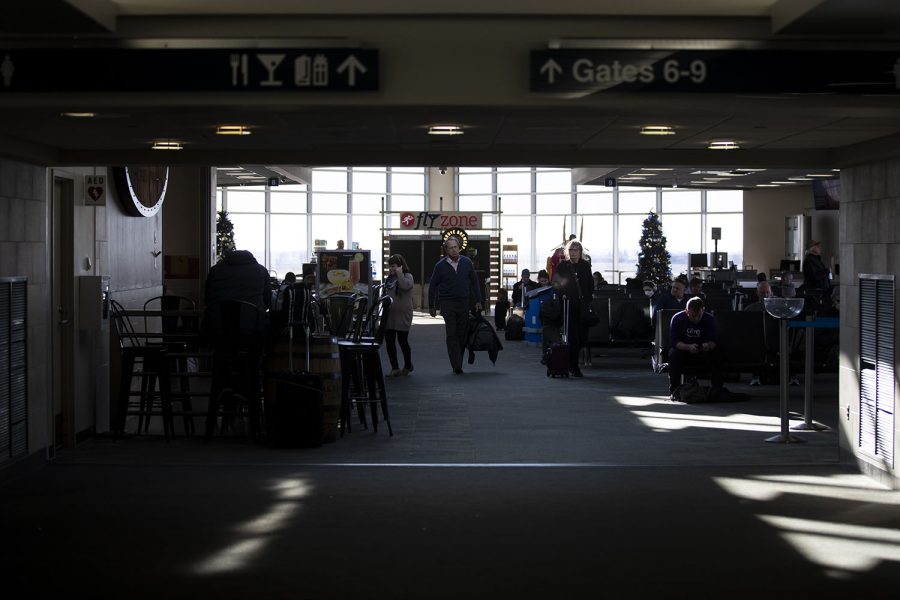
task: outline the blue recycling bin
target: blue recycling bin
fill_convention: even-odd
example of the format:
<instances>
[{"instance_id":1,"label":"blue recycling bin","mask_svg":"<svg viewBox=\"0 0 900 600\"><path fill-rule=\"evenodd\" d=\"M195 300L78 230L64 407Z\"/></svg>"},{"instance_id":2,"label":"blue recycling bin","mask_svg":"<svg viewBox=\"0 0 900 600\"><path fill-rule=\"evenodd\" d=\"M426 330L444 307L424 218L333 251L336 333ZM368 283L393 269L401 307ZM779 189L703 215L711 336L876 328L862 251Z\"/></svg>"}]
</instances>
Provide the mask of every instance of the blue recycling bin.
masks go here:
<instances>
[{"instance_id":1,"label":"blue recycling bin","mask_svg":"<svg viewBox=\"0 0 900 600\"><path fill-rule=\"evenodd\" d=\"M542 324L540 314L540 306L543 301L552 298L552 286L546 286L541 288L537 288L528 292L526 296L529 300L524 319L525 342L529 345L538 346L542 346Z\"/></svg>"}]
</instances>

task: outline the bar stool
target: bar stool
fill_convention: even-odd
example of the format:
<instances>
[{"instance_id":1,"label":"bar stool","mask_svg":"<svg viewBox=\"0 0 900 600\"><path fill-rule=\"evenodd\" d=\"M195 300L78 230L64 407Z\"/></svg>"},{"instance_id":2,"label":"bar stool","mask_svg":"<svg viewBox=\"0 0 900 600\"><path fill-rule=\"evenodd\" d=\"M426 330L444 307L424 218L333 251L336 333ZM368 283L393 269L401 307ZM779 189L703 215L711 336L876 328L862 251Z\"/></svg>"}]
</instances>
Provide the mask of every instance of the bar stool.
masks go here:
<instances>
[{"instance_id":1,"label":"bar stool","mask_svg":"<svg viewBox=\"0 0 900 600\"><path fill-rule=\"evenodd\" d=\"M393 435L390 420L383 372L379 350L384 339L384 333L392 299L387 296L383 296L373 304L364 321L364 326L358 327L352 340L345 340L338 343L344 384L341 411L341 436L346 426L347 432L351 431L349 423L353 406L357 407L359 418L364 427L368 427L366 416L366 406L369 406L374 431L377 432L378 424L377 408L380 404L384 420L388 427L389 435Z\"/></svg>"},{"instance_id":2,"label":"bar stool","mask_svg":"<svg viewBox=\"0 0 900 600\"><path fill-rule=\"evenodd\" d=\"M110 310L118 341L121 359L121 368L115 428L116 435L123 434L128 414L140 416L138 433L140 433L144 418L150 419L156 387L158 381L164 433L167 440L174 434L174 425L172 415L172 400L166 348L161 345L147 345L138 337L130 320L121 304L114 300L110 300ZM134 377L141 377L140 392L132 392L132 384ZM139 397L137 408L132 408L130 400L135 394Z\"/></svg>"},{"instance_id":3,"label":"bar stool","mask_svg":"<svg viewBox=\"0 0 900 600\"><path fill-rule=\"evenodd\" d=\"M191 436L195 431L193 419L189 380L185 374L188 370L188 360L185 354L189 349L189 337L198 334L198 325L196 317L162 314L159 318L159 324L163 339L161 343L171 355L170 362L175 372L183 374L179 377L179 393L171 395L172 403L180 402L184 413L184 425L185 433ZM146 312L153 309L155 304L164 312L176 312L180 310L195 310L196 306L193 300L183 296L169 294L151 298L144 303L144 332L151 332L151 319ZM150 417L148 414L144 427L145 433L149 427ZM147 343L152 346L157 344ZM139 421L139 431L141 426Z\"/></svg>"},{"instance_id":4,"label":"bar stool","mask_svg":"<svg viewBox=\"0 0 900 600\"><path fill-rule=\"evenodd\" d=\"M262 309L251 302L236 300L214 302L206 308L203 324L203 333L212 342L212 378L209 404L206 422L205 441L210 440L222 409L222 430L227 428L231 417L248 416L251 436L256 441L260 436L261 395L260 390L264 335Z\"/></svg>"}]
</instances>

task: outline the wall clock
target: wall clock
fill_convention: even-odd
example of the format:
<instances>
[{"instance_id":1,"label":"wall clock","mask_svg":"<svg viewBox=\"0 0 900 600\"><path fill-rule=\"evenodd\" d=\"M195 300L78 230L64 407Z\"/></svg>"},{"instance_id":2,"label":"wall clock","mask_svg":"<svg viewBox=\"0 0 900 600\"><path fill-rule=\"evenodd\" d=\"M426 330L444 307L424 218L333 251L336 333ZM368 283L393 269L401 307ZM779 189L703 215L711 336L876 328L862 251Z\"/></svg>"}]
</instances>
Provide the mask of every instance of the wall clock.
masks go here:
<instances>
[{"instance_id":1,"label":"wall clock","mask_svg":"<svg viewBox=\"0 0 900 600\"><path fill-rule=\"evenodd\" d=\"M156 214L162 207L168 185L169 171L169 166L128 166L124 167L112 167L113 177L118 195L127 214L134 216L150 217Z\"/></svg>"}]
</instances>

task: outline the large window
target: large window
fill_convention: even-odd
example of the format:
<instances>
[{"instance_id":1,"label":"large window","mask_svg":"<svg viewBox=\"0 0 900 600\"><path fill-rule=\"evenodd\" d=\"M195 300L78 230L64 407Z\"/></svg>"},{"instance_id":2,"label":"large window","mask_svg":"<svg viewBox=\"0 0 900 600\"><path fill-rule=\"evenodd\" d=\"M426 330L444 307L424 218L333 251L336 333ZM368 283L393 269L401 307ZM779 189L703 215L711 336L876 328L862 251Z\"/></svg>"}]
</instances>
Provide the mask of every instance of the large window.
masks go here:
<instances>
[{"instance_id":1,"label":"large window","mask_svg":"<svg viewBox=\"0 0 900 600\"><path fill-rule=\"evenodd\" d=\"M500 240L518 245L518 268L542 269L548 256L572 233L580 238L595 270L602 272L608 281L622 283L635 273L643 222L650 210L660 214L674 275L687 271L689 253L728 252L728 260L740 267L743 263L743 194L739 191L573 185L571 170L554 168L504 167L465 167L457 170L455 203L444 201L445 210L485 213L485 227L496 227L499 212ZM420 167L331 167L313 169L311 185L253 186L222 188L217 192L217 205L231 214L237 246L251 250L258 259L280 275L289 270L298 272L303 262L309 262L316 239L333 248L342 239L348 249L356 244L378 256L383 243L381 210L420 212L428 207L427 169ZM722 231L718 242L712 239L713 227ZM393 216L388 226L399 226Z\"/></svg>"},{"instance_id":2,"label":"large window","mask_svg":"<svg viewBox=\"0 0 900 600\"><path fill-rule=\"evenodd\" d=\"M327 247L336 247L338 240L343 240L347 248L357 247L371 250L374 257L380 257L382 246L382 210L419 212L426 208L427 185L425 167L329 167L313 169L311 184L290 184L273 187L263 186L222 187L217 190L217 209L227 210L234 225L236 246L252 252L259 262L282 277L288 271L301 272L303 263L310 262L316 240L324 240Z\"/></svg>"}]
</instances>

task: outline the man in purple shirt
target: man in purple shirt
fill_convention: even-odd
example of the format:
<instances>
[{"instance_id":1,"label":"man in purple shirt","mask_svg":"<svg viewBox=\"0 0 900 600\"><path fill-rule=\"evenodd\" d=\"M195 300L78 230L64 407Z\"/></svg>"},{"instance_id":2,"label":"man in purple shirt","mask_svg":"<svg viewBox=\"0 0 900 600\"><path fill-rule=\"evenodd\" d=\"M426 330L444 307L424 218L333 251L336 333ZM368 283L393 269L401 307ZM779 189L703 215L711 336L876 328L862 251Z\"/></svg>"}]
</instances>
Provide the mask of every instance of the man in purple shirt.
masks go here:
<instances>
[{"instance_id":1,"label":"man in purple shirt","mask_svg":"<svg viewBox=\"0 0 900 600\"><path fill-rule=\"evenodd\" d=\"M701 297L693 297L688 300L685 310L676 314L672 319L670 325L669 378L671 399L678 400L678 389L681 384L681 376L686 366L701 366L710 372L712 388L710 392L711 398L720 395L723 390L723 360L718 348L718 332L714 317L710 314L705 313L705 304Z\"/></svg>"}]
</instances>

